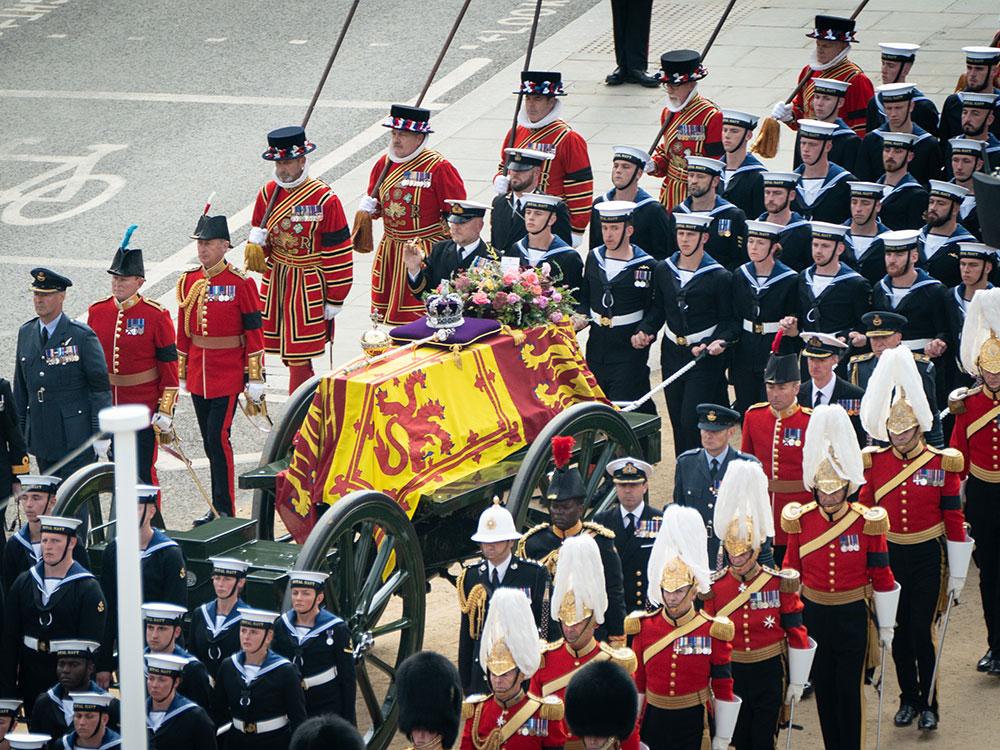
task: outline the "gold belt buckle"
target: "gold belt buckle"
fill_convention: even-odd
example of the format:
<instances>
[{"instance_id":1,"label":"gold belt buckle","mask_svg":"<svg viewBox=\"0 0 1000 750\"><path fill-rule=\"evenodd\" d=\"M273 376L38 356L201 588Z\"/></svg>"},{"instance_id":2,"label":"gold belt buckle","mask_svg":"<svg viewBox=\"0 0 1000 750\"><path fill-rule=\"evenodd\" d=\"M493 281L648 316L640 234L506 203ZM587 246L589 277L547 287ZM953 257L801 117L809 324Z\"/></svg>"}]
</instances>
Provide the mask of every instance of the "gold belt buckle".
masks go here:
<instances>
[{"instance_id":1,"label":"gold belt buckle","mask_svg":"<svg viewBox=\"0 0 1000 750\"><path fill-rule=\"evenodd\" d=\"M764 329L763 324L759 323L754 323L753 327L754 329L754 333L758 334L762 334L764 333Z\"/></svg>"},{"instance_id":2,"label":"gold belt buckle","mask_svg":"<svg viewBox=\"0 0 1000 750\"><path fill-rule=\"evenodd\" d=\"M606 327L612 327L612 318L605 316L600 317L600 325Z\"/></svg>"},{"instance_id":3,"label":"gold belt buckle","mask_svg":"<svg viewBox=\"0 0 1000 750\"><path fill-rule=\"evenodd\" d=\"M257 726L255 721L244 722L244 733L249 734L256 734L257 730Z\"/></svg>"},{"instance_id":4,"label":"gold belt buckle","mask_svg":"<svg viewBox=\"0 0 1000 750\"><path fill-rule=\"evenodd\" d=\"M683 336L678 336L676 340L677 345L684 347L688 346L687 338Z\"/></svg>"}]
</instances>

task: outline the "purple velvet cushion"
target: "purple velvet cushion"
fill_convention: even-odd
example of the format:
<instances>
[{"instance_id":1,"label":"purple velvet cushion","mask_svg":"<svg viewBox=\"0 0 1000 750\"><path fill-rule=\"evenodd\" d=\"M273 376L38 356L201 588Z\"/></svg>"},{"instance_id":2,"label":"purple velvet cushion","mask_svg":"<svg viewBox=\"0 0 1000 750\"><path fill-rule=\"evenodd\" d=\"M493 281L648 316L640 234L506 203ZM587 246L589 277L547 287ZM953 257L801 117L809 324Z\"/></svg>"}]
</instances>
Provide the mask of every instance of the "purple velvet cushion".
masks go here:
<instances>
[{"instance_id":1,"label":"purple velvet cushion","mask_svg":"<svg viewBox=\"0 0 1000 750\"><path fill-rule=\"evenodd\" d=\"M427 343L449 346L453 344L468 344L479 341L498 332L502 325L496 320L473 318L465 318L464 323L456 329L454 333L443 342L433 341ZM416 321L394 328L390 332L390 336L396 341L404 342L424 339L434 334L436 330L428 325L426 316Z\"/></svg>"}]
</instances>

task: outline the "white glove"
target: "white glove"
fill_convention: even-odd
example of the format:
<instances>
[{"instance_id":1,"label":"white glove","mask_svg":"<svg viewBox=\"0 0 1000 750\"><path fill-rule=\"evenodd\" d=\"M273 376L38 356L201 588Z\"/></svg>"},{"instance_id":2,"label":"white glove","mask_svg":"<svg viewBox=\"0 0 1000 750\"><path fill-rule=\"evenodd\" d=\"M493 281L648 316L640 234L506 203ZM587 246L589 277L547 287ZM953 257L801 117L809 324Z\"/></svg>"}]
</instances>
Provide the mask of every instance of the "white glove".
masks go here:
<instances>
[{"instance_id":1,"label":"white glove","mask_svg":"<svg viewBox=\"0 0 1000 750\"><path fill-rule=\"evenodd\" d=\"M776 120L784 122L790 122L793 118L793 107L791 104L787 104L783 101L779 101L774 106L772 112L772 117Z\"/></svg>"},{"instance_id":2,"label":"white glove","mask_svg":"<svg viewBox=\"0 0 1000 750\"><path fill-rule=\"evenodd\" d=\"M375 212L378 206L378 201L370 196L364 194L359 203L359 210L371 214Z\"/></svg>"},{"instance_id":3,"label":"white glove","mask_svg":"<svg viewBox=\"0 0 1000 750\"><path fill-rule=\"evenodd\" d=\"M654 172L656 168L655 162L651 159L644 163L643 169L644 173L650 174Z\"/></svg>"},{"instance_id":4,"label":"white glove","mask_svg":"<svg viewBox=\"0 0 1000 750\"><path fill-rule=\"evenodd\" d=\"M797 703L801 700L805 686L801 685L789 684L785 696L785 704L790 705Z\"/></svg>"},{"instance_id":5,"label":"white glove","mask_svg":"<svg viewBox=\"0 0 1000 750\"><path fill-rule=\"evenodd\" d=\"M583 235L574 233L571 237L572 247L575 249L581 245L583 241Z\"/></svg>"},{"instance_id":6,"label":"white glove","mask_svg":"<svg viewBox=\"0 0 1000 750\"><path fill-rule=\"evenodd\" d=\"M731 742L731 738L713 737L711 744L711 750L727 750Z\"/></svg>"},{"instance_id":7,"label":"white glove","mask_svg":"<svg viewBox=\"0 0 1000 750\"><path fill-rule=\"evenodd\" d=\"M965 582L965 578L960 578L949 576L947 586L947 590L950 597L957 599L963 588Z\"/></svg>"},{"instance_id":8,"label":"white glove","mask_svg":"<svg viewBox=\"0 0 1000 750\"><path fill-rule=\"evenodd\" d=\"M167 415L161 412L156 412L152 418L152 426L159 429L162 432L170 432L172 425L172 419Z\"/></svg>"},{"instance_id":9,"label":"white glove","mask_svg":"<svg viewBox=\"0 0 1000 750\"><path fill-rule=\"evenodd\" d=\"M894 631L894 627L878 627L878 633L879 645L888 649L892 644Z\"/></svg>"},{"instance_id":10,"label":"white glove","mask_svg":"<svg viewBox=\"0 0 1000 750\"><path fill-rule=\"evenodd\" d=\"M94 452L97 459L107 459L111 445L111 439L99 439L93 443Z\"/></svg>"},{"instance_id":11,"label":"white glove","mask_svg":"<svg viewBox=\"0 0 1000 750\"><path fill-rule=\"evenodd\" d=\"M265 228L252 227L249 232L247 242L251 244L262 246L266 245L268 236L268 232Z\"/></svg>"},{"instance_id":12,"label":"white glove","mask_svg":"<svg viewBox=\"0 0 1000 750\"><path fill-rule=\"evenodd\" d=\"M506 195L510 189L510 185L509 178L504 175L497 175L493 181L493 187L495 192L499 195Z\"/></svg>"},{"instance_id":13,"label":"white glove","mask_svg":"<svg viewBox=\"0 0 1000 750\"><path fill-rule=\"evenodd\" d=\"M255 403L258 404L263 400L265 383L261 381L252 381L247 384L246 391L247 396Z\"/></svg>"},{"instance_id":14,"label":"white glove","mask_svg":"<svg viewBox=\"0 0 1000 750\"><path fill-rule=\"evenodd\" d=\"M329 321L333 319L343 308L342 306L337 306L329 304L324 304L324 319Z\"/></svg>"}]
</instances>

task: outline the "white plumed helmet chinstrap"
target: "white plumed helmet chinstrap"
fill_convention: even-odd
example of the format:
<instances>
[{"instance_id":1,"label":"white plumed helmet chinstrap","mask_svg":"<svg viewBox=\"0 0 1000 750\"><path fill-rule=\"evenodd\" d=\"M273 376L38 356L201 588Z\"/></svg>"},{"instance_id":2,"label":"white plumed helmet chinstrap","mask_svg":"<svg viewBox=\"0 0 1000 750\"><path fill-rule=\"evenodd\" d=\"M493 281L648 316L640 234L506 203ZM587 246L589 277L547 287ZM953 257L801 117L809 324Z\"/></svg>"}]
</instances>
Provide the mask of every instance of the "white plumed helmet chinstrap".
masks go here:
<instances>
[{"instance_id":1,"label":"white plumed helmet chinstrap","mask_svg":"<svg viewBox=\"0 0 1000 750\"><path fill-rule=\"evenodd\" d=\"M480 643L480 665L485 670L500 675L516 667L528 679L539 669L541 658L541 646L538 631L528 598L522 590L500 587L492 596Z\"/></svg>"}]
</instances>

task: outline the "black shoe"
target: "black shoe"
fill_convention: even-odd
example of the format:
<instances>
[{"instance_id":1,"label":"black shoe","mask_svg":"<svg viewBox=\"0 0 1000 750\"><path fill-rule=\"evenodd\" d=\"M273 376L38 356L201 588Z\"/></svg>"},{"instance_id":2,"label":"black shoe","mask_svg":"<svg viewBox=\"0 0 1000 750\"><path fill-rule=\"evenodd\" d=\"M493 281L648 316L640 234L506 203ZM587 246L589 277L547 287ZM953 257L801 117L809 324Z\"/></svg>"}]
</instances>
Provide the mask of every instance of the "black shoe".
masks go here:
<instances>
[{"instance_id":1,"label":"black shoe","mask_svg":"<svg viewBox=\"0 0 1000 750\"><path fill-rule=\"evenodd\" d=\"M625 82L638 84L644 87L651 88L655 88L660 85L660 81L656 78L648 75L645 71L637 70L630 70L625 76Z\"/></svg>"},{"instance_id":2,"label":"black shoe","mask_svg":"<svg viewBox=\"0 0 1000 750\"><path fill-rule=\"evenodd\" d=\"M988 672L993 664L994 661L992 651L990 648L986 653L979 661L977 664L977 670L981 672Z\"/></svg>"},{"instance_id":3,"label":"black shoe","mask_svg":"<svg viewBox=\"0 0 1000 750\"><path fill-rule=\"evenodd\" d=\"M987 673L991 676L1000 676L1000 659L994 659Z\"/></svg>"},{"instance_id":4,"label":"black shoe","mask_svg":"<svg viewBox=\"0 0 1000 750\"><path fill-rule=\"evenodd\" d=\"M938 727L938 719L934 712L929 709L925 709L920 714L918 725L918 729L923 730L936 730Z\"/></svg>"},{"instance_id":5,"label":"black shoe","mask_svg":"<svg viewBox=\"0 0 1000 750\"><path fill-rule=\"evenodd\" d=\"M906 704L902 704L896 713L894 719L895 726L900 727L910 726L917 715L917 709L912 706ZM923 721L924 715L921 713L921 724Z\"/></svg>"},{"instance_id":6,"label":"black shoe","mask_svg":"<svg viewBox=\"0 0 1000 750\"><path fill-rule=\"evenodd\" d=\"M614 86L623 84L625 81L625 76L620 67L619 67L606 77L605 84Z\"/></svg>"},{"instance_id":7,"label":"black shoe","mask_svg":"<svg viewBox=\"0 0 1000 750\"><path fill-rule=\"evenodd\" d=\"M193 526L196 528L209 522L215 519L215 515L210 511L203 516L197 519L193 522ZM219 517L231 517L231 514L224 512L219 512Z\"/></svg>"}]
</instances>

